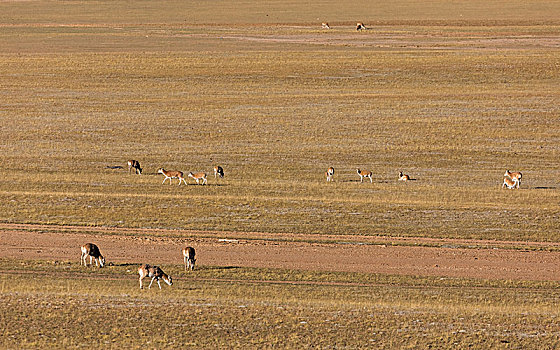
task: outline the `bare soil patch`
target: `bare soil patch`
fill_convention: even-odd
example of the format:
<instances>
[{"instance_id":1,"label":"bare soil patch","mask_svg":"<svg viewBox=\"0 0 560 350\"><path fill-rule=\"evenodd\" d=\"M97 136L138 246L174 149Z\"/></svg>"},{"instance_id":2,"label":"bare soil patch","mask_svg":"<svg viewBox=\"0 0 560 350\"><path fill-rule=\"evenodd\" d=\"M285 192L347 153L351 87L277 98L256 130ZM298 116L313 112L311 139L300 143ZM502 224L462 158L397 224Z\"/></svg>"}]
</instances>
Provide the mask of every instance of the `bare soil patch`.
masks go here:
<instances>
[{"instance_id":1,"label":"bare soil patch","mask_svg":"<svg viewBox=\"0 0 560 350\"><path fill-rule=\"evenodd\" d=\"M424 246L435 240L422 238L407 238L407 244L417 242L419 246L374 244L353 241L331 241L308 235L309 240L313 237L315 241L289 240L279 235L284 240L271 240L272 234L251 233L227 234L187 231L174 231L175 235L158 236L162 230L142 230L110 228L106 232L92 231L88 228L39 225L0 225L0 257L23 259L60 260L79 260L79 246L87 242L94 242L99 245L108 262L119 263L143 262L155 264L182 264L181 248L187 244L197 248L198 263L204 265L299 269L303 270L378 273L388 274L495 279L536 280L560 280L560 251L507 249L507 245L516 242L501 242L503 248L464 248L469 240L445 240L445 244L439 247ZM542 248L555 248L557 244L539 243ZM482 241L473 241L470 246L480 246Z\"/></svg>"}]
</instances>

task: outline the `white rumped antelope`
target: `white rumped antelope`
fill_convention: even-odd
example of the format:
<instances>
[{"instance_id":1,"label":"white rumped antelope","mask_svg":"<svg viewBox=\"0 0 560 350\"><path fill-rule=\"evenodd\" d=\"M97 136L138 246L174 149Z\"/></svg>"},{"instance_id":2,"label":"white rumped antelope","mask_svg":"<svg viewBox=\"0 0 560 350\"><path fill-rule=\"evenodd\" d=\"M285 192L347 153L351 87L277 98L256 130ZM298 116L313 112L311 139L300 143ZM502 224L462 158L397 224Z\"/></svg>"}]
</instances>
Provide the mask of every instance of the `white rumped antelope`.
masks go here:
<instances>
[{"instance_id":1,"label":"white rumped antelope","mask_svg":"<svg viewBox=\"0 0 560 350\"><path fill-rule=\"evenodd\" d=\"M215 166L214 169L214 175L216 179L218 176L221 178L225 177L224 176L224 171L222 167L220 166Z\"/></svg>"},{"instance_id":2,"label":"white rumped antelope","mask_svg":"<svg viewBox=\"0 0 560 350\"><path fill-rule=\"evenodd\" d=\"M511 172L508 170L506 170L505 174L504 172L504 177L508 177L512 179L513 180L517 181L517 188L518 186L519 188L522 177L522 173L520 172Z\"/></svg>"},{"instance_id":3,"label":"white rumped antelope","mask_svg":"<svg viewBox=\"0 0 560 350\"><path fill-rule=\"evenodd\" d=\"M161 167L158 171L158 173L160 173L164 175L165 177L162 183L162 184L168 179L169 179L171 185L171 179L174 178L178 178L179 180L179 187L182 181L187 185L186 181L183 176L183 172L179 171L167 171L162 168Z\"/></svg>"},{"instance_id":4,"label":"white rumped antelope","mask_svg":"<svg viewBox=\"0 0 560 350\"><path fill-rule=\"evenodd\" d=\"M134 169L136 174L141 174L142 172L142 168L140 167L140 163L136 160L128 160L128 164L129 174L133 168Z\"/></svg>"},{"instance_id":5,"label":"white rumped antelope","mask_svg":"<svg viewBox=\"0 0 560 350\"><path fill-rule=\"evenodd\" d=\"M373 182L372 177L372 172L370 171L368 171L357 169L357 173L360 177L361 182L363 182L363 178L369 178L371 183Z\"/></svg>"},{"instance_id":6,"label":"white rumped antelope","mask_svg":"<svg viewBox=\"0 0 560 350\"><path fill-rule=\"evenodd\" d=\"M363 30L367 30L367 29L363 23L362 22L358 22L356 26L356 30L359 31Z\"/></svg>"},{"instance_id":7,"label":"white rumped antelope","mask_svg":"<svg viewBox=\"0 0 560 350\"><path fill-rule=\"evenodd\" d=\"M322 29L331 29L328 23L326 22L322 22L321 27L322 25Z\"/></svg>"},{"instance_id":8,"label":"white rumped antelope","mask_svg":"<svg viewBox=\"0 0 560 350\"><path fill-rule=\"evenodd\" d=\"M326 180L327 182L334 181L333 177L334 175L334 169L333 167L329 167L326 172L325 174L326 176Z\"/></svg>"},{"instance_id":9,"label":"white rumped antelope","mask_svg":"<svg viewBox=\"0 0 560 350\"><path fill-rule=\"evenodd\" d=\"M90 261L90 265L92 265L92 260L95 259L96 266L100 268L104 267L105 262L105 258L101 254L98 246L92 243L88 243L81 246L81 254L80 265L88 266L86 260L89 255Z\"/></svg>"},{"instance_id":10,"label":"white rumped antelope","mask_svg":"<svg viewBox=\"0 0 560 350\"><path fill-rule=\"evenodd\" d=\"M150 277L152 278L148 288L150 288L154 280L156 280L161 290L160 279L167 283L168 285L172 286L172 281L171 277L166 274L157 266L151 266L147 264L143 264L138 268L140 288L141 289L144 287L142 282L145 277Z\"/></svg>"},{"instance_id":11,"label":"white rumped antelope","mask_svg":"<svg viewBox=\"0 0 560 350\"><path fill-rule=\"evenodd\" d=\"M506 187L509 189L514 189L519 187L518 180L514 179L513 180L508 177L504 177L504 182L503 180L502 188Z\"/></svg>"},{"instance_id":12,"label":"white rumped antelope","mask_svg":"<svg viewBox=\"0 0 560 350\"><path fill-rule=\"evenodd\" d=\"M189 246L183 249L182 252L184 259L185 270L186 272L189 268L191 271L194 270L196 260L195 257L195 250L194 248Z\"/></svg>"},{"instance_id":13,"label":"white rumped antelope","mask_svg":"<svg viewBox=\"0 0 560 350\"><path fill-rule=\"evenodd\" d=\"M202 180L202 185L208 184L207 183L207 177L206 173L201 172L195 173L189 172L188 177L194 178L193 179L197 182L195 183L199 184L199 181Z\"/></svg>"},{"instance_id":14,"label":"white rumped antelope","mask_svg":"<svg viewBox=\"0 0 560 350\"><path fill-rule=\"evenodd\" d=\"M399 174L399 179L397 180L402 181L409 181L410 179L409 175L405 174L404 175L402 171Z\"/></svg>"}]
</instances>

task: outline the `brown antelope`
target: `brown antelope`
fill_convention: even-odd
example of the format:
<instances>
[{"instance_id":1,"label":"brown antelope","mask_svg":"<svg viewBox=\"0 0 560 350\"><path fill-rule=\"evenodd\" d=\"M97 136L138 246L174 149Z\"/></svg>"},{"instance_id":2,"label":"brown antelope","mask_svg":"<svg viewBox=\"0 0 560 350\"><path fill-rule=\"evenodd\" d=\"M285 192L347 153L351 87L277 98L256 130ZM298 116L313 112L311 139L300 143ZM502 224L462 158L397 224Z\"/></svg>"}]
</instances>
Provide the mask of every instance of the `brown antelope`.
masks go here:
<instances>
[{"instance_id":1,"label":"brown antelope","mask_svg":"<svg viewBox=\"0 0 560 350\"><path fill-rule=\"evenodd\" d=\"M171 179L174 178L178 178L179 180L179 187L182 181L187 185L186 181L183 176L183 172L179 171L167 171L162 168L161 167L158 171L158 173L160 173L164 175L165 177L162 183L163 184L168 178L171 186Z\"/></svg>"},{"instance_id":2,"label":"brown antelope","mask_svg":"<svg viewBox=\"0 0 560 350\"><path fill-rule=\"evenodd\" d=\"M329 167L326 172L326 180L327 182L334 181L333 177L334 175L334 169L333 167Z\"/></svg>"},{"instance_id":3,"label":"brown antelope","mask_svg":"<svg viewBox=\"0 0 560 350\"><path fill-rule=\"evenodd\" d=\"M199 181L202 180L202 185L208 184L207 183L207 174L202 172L196 173L189 172L188 177L194 178L193 179L197 182L195 183L199 184Z\"/></svg>"},{"instance_id":4,"label":"brown antelope","mask_svg":"<svg viewBox=\"0 0 560 350\"><path fill-rule=\"evenodd\" d=\"M508 177L515 181L517 181L517 188L519 188L522 177L522 173L520 172L511 172L508 170L506 170L505 174L504 172L504 177Z\"/></svg>"},{"instance_id":5,"label":"brown antelope","mask_svg":"<svg viewBox=\"0 0 560 350\"><path fill-rule=\"evenodd\" d=\"M142 173L142 169L139 162L135 160L128 160L128 164L129 174L133 168L134 169L136 174L140 174Z\"/></svg>"},{"instance_id":6,"label":"brown antelope","mask_svg":"<svg viewBox=\"0 0 560 350\"><path fill-rule=\"evenodd\" d=\"M504 177L502 188L506 187L509 189L514 189L519 187L518 182L516 179L513 180L508 177Z\"/></svg>"},{"instance_id":7,"label":"brown antelope","mask_svg":"<svg viewBox=\"0 0 560 350\"><path fill-rule=\"evenodd\" d=\"M92 260L95 259L96 265L100 268L104 267L105 262L105 258L101 254L99 249L97 245L90 243L88 243L81 246L81 254L80 265L88 266L86 260L89 255L90 261L90 265L92 265Z\"/></svg>"},{"instance_id":8,"label":"brown antelope","mask_svg":"<svg viewBox=\"0 0 560 350\"><path fill-rule=\"evenodd\" d=\"M148 288L150 288L154 280L156 280L161 290L160 279L167 283L168 285L172 286L172 281L171 277L166 274L157 266L151 266L147 264L144 264L139 267L138 271L140 278L139 276L140 289L144 288L142 282L145 277L152 277L151 281Z\"/></svg>"},{"instance_id":9,"label":"brown antelope","mask_svg":"<svg viewBox=\"0 0 560 350\"><path fill-rule=\"evenodd\" d=\"M397 180L402 181L409 181L410 179L409 175L405 174L404 175L402 171L399 174L399 179Z\"/></svg>"},{"instance_id":10,"label":"brown antelope","mask_svg":"<svg viewBox=\"0 0 560 350\"><path fill-rule=\"evenodd\" d=\"M189 246L183 249L182 252L184 259L185 270L186 272L189 268L191 271L194 270L196 260L195 257L195 249Z\"/></svg>"},{"instance_id":11,"label":"brown antelope","mask_svg":"<svg viewBox=\"0 0 560 350\"><path fill-rule=\"evenodd\" d=\"M367 30L367 29L363 23L362 22L358 22L356 26L356 30L359 31L363 30Z\"/></svg>"},{"instance_id":12,"label":"brown antelope","mask_svg":"<svg viewBox=\"0 0 560 350\"><path fill-rule=\"evenodd\" d=\"M215 166L214 169L214 175L216 179L218 176L221 178L225 177L224 176L224 171L222 167L220 166Z\"/></svg>"},{"instance_id":13,"label":"brown antelope","mask_svg":"<svg viewBox=\"0 0 560 350\"><path fill-rule=\"evenodd\" d=\"M360 177L361 182L363 182L363 178L369 178L371 183L373 182L372 177L372 172L370 171L366 171L358 169L357 168L357 172Z\"/></svg>"},{"instance_id":14,"label":"brown antelope","mask_svg":"<svg viewBox=\"0 0 560 350\"><path fill-rule=\"evenodd\" d=\"M322 29L331 29L328 23L326 22L322 22L321 27L322 25Z\"/></svg>"}]
</instances>

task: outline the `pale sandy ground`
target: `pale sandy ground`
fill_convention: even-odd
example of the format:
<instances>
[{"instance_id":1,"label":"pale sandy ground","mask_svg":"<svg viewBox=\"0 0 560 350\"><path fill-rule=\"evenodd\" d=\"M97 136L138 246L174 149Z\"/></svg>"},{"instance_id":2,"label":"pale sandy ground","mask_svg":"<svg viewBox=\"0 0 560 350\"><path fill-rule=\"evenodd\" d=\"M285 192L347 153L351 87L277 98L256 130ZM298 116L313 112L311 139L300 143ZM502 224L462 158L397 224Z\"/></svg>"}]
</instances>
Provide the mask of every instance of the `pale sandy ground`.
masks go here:
<instances>
[{"instance_id":1,"label":"pale sandy ground","mask_svg":"<svg viewBox=\"0 0 560 350\"><path fill-rule=\"evenodd\" d=\"M214 232L78 227L64 226L0 224L0 257L22 259L54 260L65 261L72 260L79 261L80 245L89 242L97 243L108 262L121 263L182 264L181 249L187 244L196 248L199 265L281 268L321 271L337 271L430 276L528 280L560 280L560 252L558 243L526 242L503 242L468 240L443 240L419 238L363 237L343 236L333 242L333 237L324 236L254 233ZM553 251L512 249L520 246L549 249ZM164 236L152 238L149 234L160 234ZM423 246L409 246L416 243Z\"/></svg>"}]
</instances>

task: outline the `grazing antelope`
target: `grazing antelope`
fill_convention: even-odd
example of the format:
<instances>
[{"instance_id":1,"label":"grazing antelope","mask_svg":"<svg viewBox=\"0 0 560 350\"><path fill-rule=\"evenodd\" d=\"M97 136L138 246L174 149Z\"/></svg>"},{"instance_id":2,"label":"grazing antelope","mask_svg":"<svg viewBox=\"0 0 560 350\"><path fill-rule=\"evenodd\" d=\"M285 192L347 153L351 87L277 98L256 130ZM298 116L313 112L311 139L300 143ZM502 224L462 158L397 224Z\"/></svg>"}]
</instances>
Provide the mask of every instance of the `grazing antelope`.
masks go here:
<instances>
[{"instance_id":1,"label":"grazing antelope","mask_svg":"<svg viewBox=\"0 0 560 350\"><path fill-rule=\"evenodd\" d=\"M356 30L359 31L363 30L367 30L367 29L362 22L358 22L356 26Z\"/></svg>"},{"instance_id":2,"label":"grazing antelope","mask_svg":"<svg viewBox=\"0 0 560 350\"><path fill-rule=\"evenodd\" d=\"M504 172L504 177L508 177L512 179L517 181L517 187L519 188L522 177L522 173L520 172L511 172L508 170L506 170L505 174Z\"/></svg>"},{"instance_id":3,"label":"grazing antelope","mask_svg":"<svg viewBox=\"0 0 560 350\"><path fill-rule=\"evenodd\" d=\"M158 173L160 173L164 175L165 177L162 183L163 184L168 178L170 182L171 185L171 179L174 178L178 178L179 180L179 187L182 181L187 185L186 181L183 176L183 172L179 171L167 171L162 168L161 167L158 171Z\"/></svg>"},{"instance_id":4,"label":"grazing antelope","mask_svg":"<svg viewBox=\"0 0 560 350\"><path fill-rule=\"evenodd\" d=\"M410 179L409 175L405 174L404 175L402 171L399 174L399 179L397 180L402 181L409 181Z\"/></svg>"},{"instance_id":5,"label":"grazing antelope","mask_svg":"<svg viewBox=\"0 0 560 350\"><path fill-rule=\"evenodd\" d=\"M322 29L331 29L328 23L326 22L322 22L321 27L322 25Z\"/></svg>"},{"instance_id":6,"label":"grazing antelope","mask_svg":"<svg viewBox=\"0 0 560 350\"><path fill-rule=\"evenodd\" d=\"M326 172L326 181L328 182L333 181L334 172L334 168L333 167L329 167Z\"/></svg>"},{"instance_id":7,"label":"grazing antelope","mask_svg":"<svg viewBox=\"0 0 560 350\"><path fill-rule=\"evenodd\" d=\"M142 168L140 167L140 163L136 160L128 160L128 164L129 174L133 168L134 169L136 174L141 174L142 172Z\"/></svg>"},{"instance_id":8,"label":"grazing antelope","mask_svg":"<svg viewBox=\"0 0 560 350\"><path fill-rule=\"evenodd\" d=\"M357 172L360 177L361 182L363 182L363 178L369 178L371 183L373 182L372 177L372 172L370 171L366 171L358 169L357 168Z\"/></svg>"},{"instance_id":9,"label":"grazing antelope","mask_svg":"<svg viewBox=\"0 0 560 350\"><path fill-rule=\"evenodd\" d=\"M186 272L189 268L191 271L194 270L196 260L195 257L195 249L189 246L183 249L182 252L184 259L185 270Z\"/></svg>"},{"instance_id":10,"label":"grazing antelope","mask_svg":"<svg viewBox=\"0 0 560 350\"><path fill-rule=\"evenodd\" d=\"M218 175L221 178L225 177L224 176L224 171L222 167L220 166L215 166L214 169L214 175L216 179Z\"/></svg>"},{"instance_id":11,"label":"grazing antelope","mask_svg":"<svg viewBox=\"0 0 560 350\"><path fill-rule=\"evenodd\" d=\"M97 245L90 243L88 243L81 246L81 254L80 265L88 266L86 260L89 255L90 261L90 265L92 265L92 260L95 259L96 265L100 268L104 267L105 262L105 258L101 254L99 249Z\"/></svg>"},{"instance_id":12,"label":"grazing antelope","mask_svg":"<svg viewBox=\"0 0 560 350\"><path fill-rule=\"evenodd\" d=\"M199 181L202 180L202 185L208 184L207 183L207 174L202 172L196 173L189 172L188 177L192 177L196 182L198 185L199 183Z\"/></svg>"},{"instance_id":13,"label":"grazing antelope","mask_svg":"<svg viewBox=\"0 0 560 350\"><path fill-rule=\"evenodd\" d=\"M142 280L146 277L152 277L151 281L148 288L150 288L154 280L156 280L160 289L161 289L160 280L161 279L169 285L172 286L172 278L166 274L157 266L151 266L147 264L144 264L139 267L138 271L139 275L140 289L142 289L143 285Z\"/></svg>"},{"instance_id":14,"label":"grazing antelope","mask_svg":"<svg viewBox=\"0 0 560 350\"><path fill-rule=\"evenodd\" d=\"M519 187L519 185L518 180L514 179L513 180L508 177L504 177L502 188L506 187L509 189L514 189Z\"/></svg>"}]
</instances>

